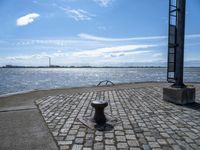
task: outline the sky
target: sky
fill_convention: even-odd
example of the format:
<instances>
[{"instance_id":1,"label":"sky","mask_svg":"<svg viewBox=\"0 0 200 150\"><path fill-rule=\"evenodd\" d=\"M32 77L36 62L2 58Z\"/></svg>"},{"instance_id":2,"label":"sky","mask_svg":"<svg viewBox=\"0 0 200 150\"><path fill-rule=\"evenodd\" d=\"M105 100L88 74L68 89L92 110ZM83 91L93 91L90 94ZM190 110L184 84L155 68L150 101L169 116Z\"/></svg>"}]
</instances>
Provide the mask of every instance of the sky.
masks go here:
<instances>
[{"instance_id":1,"label":"sky","mask_svg":"<svg viewBox=\"0 0 200 150\"><path fill-rule=\"evenodd\" d=\"M168 24L168 0L0 0L0 66L9 65L43 66L48 65L48 58L51 57L52 65L78 66L82 65L103 66L107 66L111 65L116 66L145 65L154 65L159 66L166 65L167 59L167 46ZM200 66L200 21L199 17L200 11L200 0L187 0L186 17L185 56L185 66Z\"/></svg>"}]
</instances>

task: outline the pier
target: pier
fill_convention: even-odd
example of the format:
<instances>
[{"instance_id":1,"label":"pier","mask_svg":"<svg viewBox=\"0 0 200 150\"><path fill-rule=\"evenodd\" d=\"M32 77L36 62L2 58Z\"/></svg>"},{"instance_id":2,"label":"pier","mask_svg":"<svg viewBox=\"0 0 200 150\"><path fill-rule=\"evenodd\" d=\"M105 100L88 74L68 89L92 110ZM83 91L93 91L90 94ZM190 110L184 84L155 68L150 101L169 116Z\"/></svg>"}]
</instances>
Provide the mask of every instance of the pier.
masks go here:
<instances>
[{"instance_id":1,"label":"pier","mask_svg":"<svg viewBox=\"0 0 200 150\"><path fill-rule=\"evenodd\" d=\"M37 91L0 98L0 140L0 149L8 150L11 149L56 149L65 150L69 149L78 150L114 150L123 149L138 150L142 149L147 150L153 149L157 150L162 149L172 150L185 149L200 149L200 84L192 84L196 89L196 103L182 106L163 101L162 88L170 85L167 83L138 83L136 84L121 84L113 86L103 87L89 87L49 90ZM91 105L91 102L99 99L108 101L108 105L105 109L105 114L117 118L119 122L115 124L112 130L106 131L100 131L91 128L82 123L79 119L81 117L94 115L94 109Z\"/></svg>"}]
</instances>

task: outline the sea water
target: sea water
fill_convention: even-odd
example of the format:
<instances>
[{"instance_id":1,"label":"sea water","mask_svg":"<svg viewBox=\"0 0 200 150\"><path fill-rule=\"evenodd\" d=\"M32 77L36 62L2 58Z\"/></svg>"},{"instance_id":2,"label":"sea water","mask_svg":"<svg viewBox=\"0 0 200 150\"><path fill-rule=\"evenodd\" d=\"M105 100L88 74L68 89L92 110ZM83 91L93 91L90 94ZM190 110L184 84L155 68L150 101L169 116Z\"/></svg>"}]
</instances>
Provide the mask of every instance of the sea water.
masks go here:
<instances>
[{"instance_id":1,"label":"sea water","mask_svg":"<svg viewBox=\"0 0 200 150\"><path fill-rule=\"evenodd\" d=\"M121 83L144 82L154 81L159 82L166 82L166 68L0 68L0 95L10 93L30 90L39 89L49 89L69 87L77 87L84 86L97 85L100 81L105 80L109 80L115 83ZM200 68L185 68L184 77L184 82L200 82Z\"/></svg>"}]
</instances>

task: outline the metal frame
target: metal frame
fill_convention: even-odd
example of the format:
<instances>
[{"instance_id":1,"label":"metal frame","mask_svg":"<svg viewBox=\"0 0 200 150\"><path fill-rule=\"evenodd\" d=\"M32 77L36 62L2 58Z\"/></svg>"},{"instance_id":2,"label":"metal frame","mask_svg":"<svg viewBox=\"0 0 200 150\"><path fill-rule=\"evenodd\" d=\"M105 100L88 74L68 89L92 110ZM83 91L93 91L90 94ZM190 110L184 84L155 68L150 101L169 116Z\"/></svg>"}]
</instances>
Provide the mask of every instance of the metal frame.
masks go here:
<instances>
[{"instance_id":1,"label":"metal frame","mask_svg":"<svg viewBox=\"0 0 200 150\"><path fill-rule=\"evenodd\" d=\"M183 82L183 78L184 60L184 45L185 25L185 10L186 0L169 0L169 22L168 41L168 60L167 77L167 81L175 84L172 86L181 88L185 86ZM171 39L173 34L175 39L174 43L171 43ZM173 61L171 62L170 55L174 55ZM174 29L174 33L171 33L172 29L171 31L172 26ZM172 52L170 50L173 48L174 49L174 53L170 53ZM169 75L173 74L173 76L172 77ZM169 67L173 66L173 69Z\"/></svg>"}]
</instances>

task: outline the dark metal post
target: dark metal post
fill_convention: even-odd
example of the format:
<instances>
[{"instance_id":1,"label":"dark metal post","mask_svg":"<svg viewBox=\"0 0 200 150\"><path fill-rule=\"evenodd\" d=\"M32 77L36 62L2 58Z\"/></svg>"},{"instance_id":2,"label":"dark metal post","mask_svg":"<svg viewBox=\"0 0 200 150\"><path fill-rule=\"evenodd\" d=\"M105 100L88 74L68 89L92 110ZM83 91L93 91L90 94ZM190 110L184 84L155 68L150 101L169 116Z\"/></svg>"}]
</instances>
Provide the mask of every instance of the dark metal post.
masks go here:
<instances>
[{"instance_id":1,"label":"dark metal post","mask_svg":"<svg viewBox=\"0 0 200 150\"><path fill-rule=\"evenodd\" d=\"M168 82L170 82L174 83L171 87L167 87L163 88L163 100L182 105L194 103L195 101L195 88L191 86L185 86L183 82L184 62L184 46L185 26L185 20L186 0L169 0L169 28L168 49L168 61L167 78Z\"/></svg>"},{"instance_id":2,"label":"dark metal post","mask_svg":"<svg viewBox=\"0 0 200 150\"><path fill-rule=\"evenodd\" d=\"M51 67L51 57L49 57L49 67Z\"/></svg>"},{"instance_id":3,"label":"dark metal post","mask_svg":"<svg viewBox=\"0 0 200 150\"><path fill-rule=\"evenodd\" d=\"M175 75L176 81L174 86L177 87L184 87L183 78L184 62L184 44L185 28L185 14L186 0L177 0L177 9L178 7L177 16L177 34L176 41L177 39L176 56L176 68Z\"/></svg>"},{"instance_id":4,"label":"dark metal post","mask_svg":"<svg viewBox=\"0 0 200 150\"><path fill-rule=\"evenodd\" d=\"M106 118L104 112L104 108L108 106L108 102L104 101L93 101L91 104L91 106L95 108L95 110L94 119L93 117L94 122L95 122L99 125L105 125L106 121Z\"/></svg>"}]
</instances>

